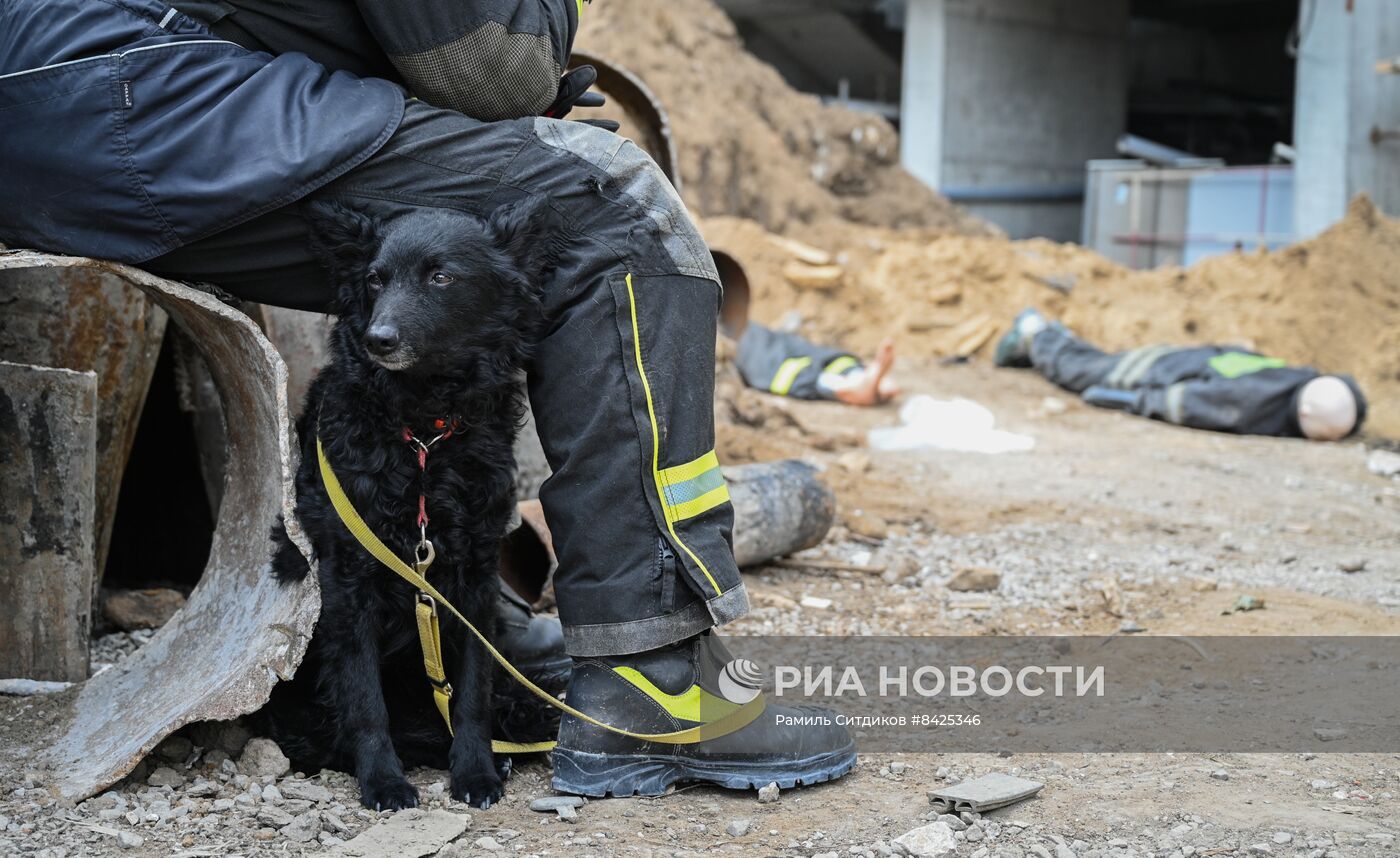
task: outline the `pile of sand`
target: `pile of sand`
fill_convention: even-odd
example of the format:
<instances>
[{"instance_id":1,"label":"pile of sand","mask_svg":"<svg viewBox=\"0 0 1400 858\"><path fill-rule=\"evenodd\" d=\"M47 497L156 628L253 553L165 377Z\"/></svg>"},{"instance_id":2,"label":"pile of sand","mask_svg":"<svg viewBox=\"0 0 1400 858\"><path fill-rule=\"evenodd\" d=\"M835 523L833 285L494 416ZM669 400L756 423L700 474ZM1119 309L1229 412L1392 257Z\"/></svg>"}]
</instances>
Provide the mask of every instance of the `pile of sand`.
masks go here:
<instances>
[{"instance_id":1,"label":"pile of sand","mask_svg":"<svg viewBox=\"0 0 1400 858\"><path fill-rule=\"evenodd\" d=\"M898 165L899 143L892 125L877 116L822 105L817 98L794 91L775 70L746 51L731 21L711 0L604 0L586 8L577 47L615 62L642 78L668 110L676 139L686 202L700 214L745 216L777 232L802 232L805 227L835 220L889 227L912 226L959 234L995 234L995 229L959 209L911 177Z\"/></svg>"},{"instance_id":2,"label":"pile of sand","mask_svg":"<svg viewBox=\"0 0 1400 858\"><path fill-rule=\"evenodd\" d=\"M1049 242L941 236L865 228L823 231L821 248L839 260L845 274L828 289L794 286L783 267L796 265L794 254L755 223L729 218L708 219L702 227L713 246L728 251L745 265L754 291L750 317L770 324L796 313L804 336L868 353L885 334L894 335L903 353L928 356L987 355L1016 312L1032 304L1063 320L1082 335L1112 350L1160 342L1242 344L1296 363L1355 375L1371 401L1370 434L1400 437L1400 221L1383 216L1366 197L1357 198L1343 221L1318 237L1280 251L1231 254L1206 260L1192 267L1132 271L1080 247Z\"/></svg>"}]
</instances>

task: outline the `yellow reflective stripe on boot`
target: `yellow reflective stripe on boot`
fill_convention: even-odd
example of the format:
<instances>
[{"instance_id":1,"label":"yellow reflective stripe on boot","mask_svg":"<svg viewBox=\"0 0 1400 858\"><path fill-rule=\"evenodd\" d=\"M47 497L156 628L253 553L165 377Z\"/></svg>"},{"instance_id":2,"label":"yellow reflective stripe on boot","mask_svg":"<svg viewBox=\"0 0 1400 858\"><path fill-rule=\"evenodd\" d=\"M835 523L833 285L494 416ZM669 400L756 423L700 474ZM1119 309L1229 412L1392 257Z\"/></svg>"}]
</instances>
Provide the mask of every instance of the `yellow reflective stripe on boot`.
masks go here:
<instances>
[{"instance_id":1,"label":"yellow reflective stripe on boot","mask_svg":"<svg viewBox=\"0 0 1400 858\"><path fill-rule=\"evenodd\" d=\"M674 526L676 520L667 501L660 466L659 431L651 389L643 364L635 294L632 281L632 275L628 273L625 280L628 296L636 365L642 384L646 400L652 438L652 470L658 498L662 508L668 530L673 540L692 560L702 572L718 596L722 596L723 592L704 563L680 538Z\"/></svg>"},{"instance_id":2,"label":"yellow reflective stripe on boot","mask_svg":"<svg viewBox=\"0 0 1400 858\"><path fill-rule=\"evenodd\" d=\"M684 521L731 500L716 454L712 450L694 461L660 471L664 504L668 507L668 518L673 521Z\"/></svg>"},{"instance_id":3,"label":"yellow reflective stripe on boot","mask_svg":"<svg viewBox=\"0 0 1400 858\"><path fill-rule=\"evenodd\" d=\"M787 395L800 372L812 363L812 357L801 357L797 358L789 358L782 363L770 384L770 392L780 395Z\"/></svg>"},{"instance_id":4,"label":"yellow reflective stripe on boot","mask_svg":"<svg viewBox=\"0 0 1400 858\"><path fill-rule=\"evenodd\" d=\"M317 451L320 474L324 488L342 522L363 548L391 571L428 596L462 623L506 672L526 689L549 705L588 724L613 733L637 740L667 744L690 744L725 735L741 729L761 715L766 705L762 694L729 715L699 726L662 734L637 733L607 724L561 701L534 683L505 658L483 633L462 614L425 578L396 555L373 532L363 520L345 493L328 460L322 442L318 436ZM493 749L504 753L513 748L530 748L539 746L493 742Z\"/></svg>"},{"instance_id":5,"label":"yellow reflective stripe on boot","mask_svg":"<svg viewBox=\"0 0 1400 858\"><path fill-rule=\"evenodd\" d=\"M684 721L700 722L730 715L739 705L716 695L695 684L680 694L672 694L662 691L644 675L635 669L627 666L612 667L614 672L644 693L674 718Z\"/></svg>"}]
</instances>

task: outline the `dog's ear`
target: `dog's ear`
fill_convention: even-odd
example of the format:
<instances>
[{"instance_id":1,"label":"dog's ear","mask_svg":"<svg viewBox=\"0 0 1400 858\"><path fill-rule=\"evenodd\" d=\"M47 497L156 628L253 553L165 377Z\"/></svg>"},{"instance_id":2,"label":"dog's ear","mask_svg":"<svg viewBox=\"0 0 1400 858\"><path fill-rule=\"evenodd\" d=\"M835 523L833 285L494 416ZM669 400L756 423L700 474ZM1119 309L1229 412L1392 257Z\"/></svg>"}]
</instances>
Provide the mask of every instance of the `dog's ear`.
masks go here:
<instances>
[{"instance_id":1,"label":"dog's ear","mask_svg":"<svg viewBox=\"0 0 1400 858\"><path fill-rule=\"evenodd\" d=\"M361 291L363 276L378 243L377 232L374 219L364 212L336 201L319 201L304 205L304 213L310 227L309 240L313 251L332 278L332 284L336 291L335 302L343 306Z\"/></svg>"},{"instance_id":2,"label":"dog's ear","mask_svg":"<svg viewBox=\"0 0 1400 858\"><path fill-rule=\"evenodd\" d=\"M565 231L564 220L542 195L494 211L488 221L496 248L509 257L530 285L537 285L548 271L554 268L563 250Z\"/></svg>"}]
</instances>

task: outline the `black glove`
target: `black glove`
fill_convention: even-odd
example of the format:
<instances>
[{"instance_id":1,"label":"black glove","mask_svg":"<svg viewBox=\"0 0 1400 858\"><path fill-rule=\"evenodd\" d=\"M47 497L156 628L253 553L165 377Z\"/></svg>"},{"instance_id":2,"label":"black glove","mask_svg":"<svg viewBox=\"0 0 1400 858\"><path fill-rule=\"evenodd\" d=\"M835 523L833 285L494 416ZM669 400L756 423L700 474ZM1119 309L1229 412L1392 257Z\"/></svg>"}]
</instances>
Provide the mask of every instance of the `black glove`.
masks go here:
<instances>
[{"instance_id":1,"label":"black glove","mask_svg":"<svg viewBox=\"0 0 1400 858\"><path fill-rule=\"evenodd\" d=\"M561 79L556 99L542 115L546 117L564 119L574 107L593 108L604 106L606 99L599 93L588 91L597 80L597 71L590 65L583 65L565 74ZM577 120L614 133L619 130L620 125L617 121L606 119L583 119Z\"/></svg>"}]
</instances>

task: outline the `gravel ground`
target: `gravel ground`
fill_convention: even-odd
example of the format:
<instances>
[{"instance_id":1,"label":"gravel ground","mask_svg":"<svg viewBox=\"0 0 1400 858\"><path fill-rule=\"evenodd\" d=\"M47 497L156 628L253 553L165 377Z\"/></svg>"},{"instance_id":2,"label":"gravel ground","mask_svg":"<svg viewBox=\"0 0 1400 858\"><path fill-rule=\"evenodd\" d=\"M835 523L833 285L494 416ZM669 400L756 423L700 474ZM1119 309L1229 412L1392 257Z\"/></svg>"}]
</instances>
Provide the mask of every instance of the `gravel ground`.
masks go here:
<instances>
[{"instance_id":1,"label":"gravel ground","mask_svg":"<svg viewBox=\"0 0 1400 858\"><path fill-rule=\"evenodd\" d=\"M915 392L976 397L994 410L1002 427L1036 436L1034 452L999 456L865 453L809 432L793 441L793 452L818 462L839 492L841 522L824 545L748 575L754 612L728 629L733 634L921 634L1114 633L1128 624L1152 634L1396 634L1400 629L1400 544L1394 537L1400 484L1367 472L1363 444L1324 445L1183 431L1070 403L1027 374L991 375L989 368L901 365L904 384ZM959 858L1200 858L1394 856L1400 829L1400 754L869 755L843 780L761 802L757 795L690 786L663 798L592 801L565 815L529 810L530 801L552 794L543 760L524 760L508 784L506 800L488 811L469 810L445 797L446 773L427 769L411 773L425 807L392 815L362 809L353 780L341 772L289 773L279 751L237 724L195 725L167 741L123 783L76 806L55 798L11 753L50 710L41 698L0 698L0 856L236 856L318 854L417 856L760 855L838 858L899 854L955 855ZM970 820L938 819L927 792L990 771L1019 774L1047 784L1038 798ZM857 412L819 403L792 409L800 425L843 423L863 430L895 421L891 410ZM94 670L115 662L150 637L139 632L102 637L93 646ZM970 567L994 589L966 592L948 587ZM1266 609L1222 616L1242 594L1264 599Z\"/></svg>"}]
</instances>

